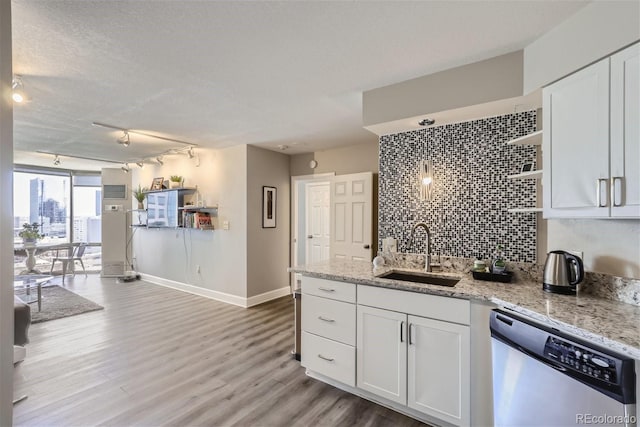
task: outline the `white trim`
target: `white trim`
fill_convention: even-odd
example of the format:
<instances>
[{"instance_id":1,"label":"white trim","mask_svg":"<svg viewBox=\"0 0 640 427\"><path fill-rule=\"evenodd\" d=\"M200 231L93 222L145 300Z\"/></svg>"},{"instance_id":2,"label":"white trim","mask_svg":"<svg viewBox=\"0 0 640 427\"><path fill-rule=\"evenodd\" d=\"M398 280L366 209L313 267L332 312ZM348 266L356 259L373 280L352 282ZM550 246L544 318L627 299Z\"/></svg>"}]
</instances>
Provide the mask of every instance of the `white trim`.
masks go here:
<instances>
[{"instance_id":1,"label":"white trim","mask_svg":"<svg viewBox=\"0 0 640 427\"><path fill-rule=\"evenodd\" d=\"M297 263L297 244L298 238L297 234L298 218L298 190L297 183L306 181L310 182L317 181L326 181L336 176L335 171L326 173L311 175L300 175L291 177L290 194L291 217L290 226L290 234L291 238L290 243L290 265L294 267ZM295 278L292 273L290 276L290 285L292 289L295 289Z\"/></svg>"},{"instance_id":2,"label":"white trim","mask_svg":"<svg viewBox=\"0 0 640 427\"><path fill-rule=\"evenodd\" d=\"M290 294L290 287L288 286L247 298L183 283L147 274L141 273L141 279L147 282L196 295L245 308L250 307Z\"/></svg>"},{"instance_id":3,"label":"white trim","mask_svg":"<svg viewBox=\"0 0 640 427\"><path fill-rule=\"evenodd\" d=\"M259 304L291 294L291 290L289 286L286 286L281 288L250 297L246 299L246 307L251 307Z\"/></svg>"}]
</instances>

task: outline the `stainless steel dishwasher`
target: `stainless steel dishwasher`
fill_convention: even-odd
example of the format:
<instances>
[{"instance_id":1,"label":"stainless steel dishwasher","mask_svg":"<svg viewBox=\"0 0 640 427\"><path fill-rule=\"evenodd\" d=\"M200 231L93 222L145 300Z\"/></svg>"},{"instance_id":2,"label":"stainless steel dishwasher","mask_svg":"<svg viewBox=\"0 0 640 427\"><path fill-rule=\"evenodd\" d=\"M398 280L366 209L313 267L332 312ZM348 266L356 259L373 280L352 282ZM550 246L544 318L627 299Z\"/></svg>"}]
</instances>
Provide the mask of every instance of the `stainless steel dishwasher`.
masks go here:
<instances>
[{"instance_id":1,"label":"stainless steel dishwasher","mask_svg":"<svg viewBox=\"0 0 640 427\"><path fill-rule=\"evenodd\" d=\"M594 424L602 425L636 426L635 360L538 323L530 319L502 310L493 310L490 319L492 342L493 388L494 402L494 426L561 426Z\"/></svg>"}]
</instances>

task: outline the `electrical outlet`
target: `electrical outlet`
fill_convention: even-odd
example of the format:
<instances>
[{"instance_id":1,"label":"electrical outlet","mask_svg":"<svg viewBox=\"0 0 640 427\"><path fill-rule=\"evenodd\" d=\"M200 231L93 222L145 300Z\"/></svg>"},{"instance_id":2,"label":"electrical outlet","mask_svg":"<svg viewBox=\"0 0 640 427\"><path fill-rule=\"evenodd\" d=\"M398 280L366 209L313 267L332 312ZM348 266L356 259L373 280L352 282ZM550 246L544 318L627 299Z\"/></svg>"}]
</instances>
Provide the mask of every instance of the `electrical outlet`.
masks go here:
<instances>
[{"instance_id":1,"label":"electrical outlet","mask_svg":"<svg viewBox=\"0 0 640 427\"><path fill-rule=\"evenodd\" d=\"M201 270L200 265L196 265L196 273L199 273L197 274L201 273Z\"/></svg>"},{"instance_id":2,"label":"electrical outlet","mask_svg":"<svg viewBox=\"0 0 640 427\"><path fill-rule=\"evenodd\" d=\"M569 250L571 251L566 251L578 257L583 260L584 259L583 254L583 252L581 251Z\"/></svg>"},{"instance_id":3,"label":"electrical outlet","mask_svg":"<svg viewBox=\"0 0 640 427\"><path fill-rule=\"evenodd\" d=\"M230 226L229 221L223 221L223 229L225 230L229 230L230 228Z\"/></svg>"}]
</instances>

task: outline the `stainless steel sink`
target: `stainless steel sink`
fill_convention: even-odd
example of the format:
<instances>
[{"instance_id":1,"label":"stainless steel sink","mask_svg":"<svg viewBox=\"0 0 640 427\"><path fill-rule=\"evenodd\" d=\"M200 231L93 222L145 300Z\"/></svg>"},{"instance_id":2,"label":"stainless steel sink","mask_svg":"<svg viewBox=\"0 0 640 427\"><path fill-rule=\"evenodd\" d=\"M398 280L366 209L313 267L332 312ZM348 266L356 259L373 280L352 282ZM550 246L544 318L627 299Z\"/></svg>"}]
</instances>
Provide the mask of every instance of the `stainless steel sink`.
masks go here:
<instances>
[{"instance_id":1,"label":"stainless steel sink","mask_svg":"<svg viewBox=\"0 0 640 427\"><path fill-rule=\"evenodd\" d=\"M381 278L427 284L452 287L456 285L460 280L460 278L437 276L431 275L427 273L392 270L388 272L378 276L377 277Z\"/></svg>"}]
</instances>

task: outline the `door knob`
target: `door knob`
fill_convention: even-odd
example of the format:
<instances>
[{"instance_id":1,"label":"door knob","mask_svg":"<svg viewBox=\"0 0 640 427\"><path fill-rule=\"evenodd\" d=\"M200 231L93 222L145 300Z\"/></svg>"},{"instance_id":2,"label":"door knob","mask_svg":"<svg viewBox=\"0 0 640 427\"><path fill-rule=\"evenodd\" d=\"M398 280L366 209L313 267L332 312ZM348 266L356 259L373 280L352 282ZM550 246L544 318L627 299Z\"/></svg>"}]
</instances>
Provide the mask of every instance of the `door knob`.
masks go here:
<instances>
[{"instance_id":1,"label":"door knob","mask_svg":"<svg viewBox=\"0 0 640 427\"><path fill-rule=\"evenodd\" d=\"M367 245L364 245L364 249L370 249L370 245L369 244L365 244Z\"/></svg>"}]
</instances>

